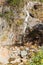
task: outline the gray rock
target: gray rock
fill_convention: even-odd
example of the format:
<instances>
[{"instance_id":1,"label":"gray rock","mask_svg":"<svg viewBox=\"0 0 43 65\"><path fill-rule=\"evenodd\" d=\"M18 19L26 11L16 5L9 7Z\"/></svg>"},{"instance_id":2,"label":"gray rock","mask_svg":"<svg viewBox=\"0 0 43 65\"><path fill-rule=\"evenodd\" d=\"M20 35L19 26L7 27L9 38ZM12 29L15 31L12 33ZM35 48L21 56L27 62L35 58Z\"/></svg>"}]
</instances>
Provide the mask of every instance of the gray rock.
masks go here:
<instances>
[{"instance_id":1,"label":"gray rock","mask_svg":"<svg viewBox=\"0 0 43 65\"><path fill-rule=\"evenodd\" d=\"M8 26L8 25L5 19L1 18L0 19L0 34L9 27Z\"/></svg>"},{"instance_id":2,"label":"gray rock","mask_svg":"<svg viewBox=\"0 0 43 65\"><path fill-rule=\"evenodd\" d=\"M25 57L27 55L27 51L23 50L22 52L21 50L21 57Z\"/></svg>"},{"instance_id":3,"label":"gray rock","mask_svg":"<svg viewBox=\"0 0 43 65\"><path fill-rule=\"evenodd\" d=\"M4 6L3 9L3 13L8 12L10 12L10 6L8 7L9 6Z\"/></svg>"}]
</instances>

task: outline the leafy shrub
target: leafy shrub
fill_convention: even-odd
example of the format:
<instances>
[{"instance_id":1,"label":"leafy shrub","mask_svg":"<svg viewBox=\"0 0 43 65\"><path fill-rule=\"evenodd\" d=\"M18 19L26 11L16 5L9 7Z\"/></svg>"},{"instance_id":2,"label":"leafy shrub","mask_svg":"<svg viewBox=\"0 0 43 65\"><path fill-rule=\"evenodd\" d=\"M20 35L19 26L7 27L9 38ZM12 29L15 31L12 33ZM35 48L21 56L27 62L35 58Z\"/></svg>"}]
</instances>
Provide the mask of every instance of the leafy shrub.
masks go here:
<instances>
[{"instance_id":1,"label":"leafy shrub","mask_svg":"<svg viewBox=\"0 0 43 65\"><path fill-rule=\"evenodd\" d=\"M31 57L31 61L29 61L29 62L30 63L25 65L43 65L43 50L41 48L32 59ZM27 63L28 63L28 62L27 62Z\"/></svg>"}]
</instances>

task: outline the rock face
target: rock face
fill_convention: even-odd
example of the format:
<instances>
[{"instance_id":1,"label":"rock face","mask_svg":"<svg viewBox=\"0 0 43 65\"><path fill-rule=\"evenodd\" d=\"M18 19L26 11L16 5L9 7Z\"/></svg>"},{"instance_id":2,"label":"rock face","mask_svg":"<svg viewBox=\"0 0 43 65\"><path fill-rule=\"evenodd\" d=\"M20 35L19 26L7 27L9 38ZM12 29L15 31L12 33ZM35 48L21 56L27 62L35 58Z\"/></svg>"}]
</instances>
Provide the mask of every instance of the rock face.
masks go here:
<instances>
[{"instance_id":1,"label":"rock face","mask_svg":"<svg viewBox=\"0 0 43 65\"><path fill-rule=\"evenodd\" d=\"M39 31L43 33L43 22L42 24L38 24L33 27L33 29L39 30Z\"/></svg>"},{"instance_id":2,"label":"rock face","mask_svg":"<svg viewBox=\"0 0 43 65\"><path fill-rule=\"evenodd\" d=\"M2 5L5 1L6 0L0 0L0 5Z\"/></svg>"},{"instance_id":3,"label":"rock face","mask_svg":"<svg viewBox=\"0 0 43 65\"><path fill-rule=\"evenodd\" d=\"M3 31L4 32L8 27L8 25L5 19L1 18L0 19L0 33L1 35Z\"/></svg>"},{"instance_id":4,"label":"rock face","mask_svg":"<svg viewBox=\"0 0 43 65\"><path fill-rule=\"evenodd\" d=\"M33 42L34 45L37 40L37 43L35 44L42 45L43 45L43 24L38 24L34 26L33 27L32 31L29 32L31 33L26 34L24 38L25 42L27 41L28 43L28 41ZM29 29L28 28L28 30L29 30Z\"/></svg>"},{"instance_id":5,"label":"rock face","mask_svg":"<svg viewBox=\"0 0 43 65\"><path fill-rule=\"evenodd\" d=\"M6 21L7 20L5 20L1 18L0 19L0 45L7 45L5 44L9 45L9 43L12 44L12 42L11 42L14 35L12 31L8 29L10 28L9 27Z\"/></svg>"},{"instance_id":6,"label":"rock face","mask_svg":"<svg viewBox=\"0 0 43 65\"><path fill-rule=\"evenodd\" d=\"M39 3L35 3L32 9L30 9L30 16L36 18L37 18L42 21L43 21L43 4Z\"/></svg>"},{"instance_id":7,"label":"rock face","mask_svg":"<svg viewBox=\"0 0 43 65\"><path fill-rule=\"evenodd\" d=\"M39 17L37 17L38 13L39 13L41 8L43 9L42 7L42 4L40 2L31 2L30 0L29 3L26 4L26 5L25 4L23 10L21 11L21 13L19 13L19 16L20 18L16 19L16 25L17 27L16 28L14 27L16 31L16 39L18 40L16 41L16 46L18 44L18 45L24 45L24 43L31 41L31 42L36 42L35 38L36 39L37 35L39 35L38 37L40 37L40 34L39 33L40 33L39 28L40 28L40 25L42 23L42 20L41 19L39 19ZM36 26L38 25L38 30L37 31L39 31L39 33L36 32L37 27ZM21 19L23 21L22 24L20 23L21 22ZM37 43L38 44L41 43L38 41L39 43ZM34 31L34 28L35 28L35 31ZM41 31L41 34L43 35ZM43 25L41 25L42 27ZM36 11L36 13L35 12ZM26 29L28 29L26 30ZM33 35L35 35L33 36ZM42 10L43 11L43 10ZM38 11L39 11L39 12ZM37 14L36 13L37 13ZM39 14L40 15L40 14ZM43 18L43 17L42 18ZM34 24L33 23L34 23ZM41 29L40 29L41 30ZM43 38L42 39L43 39ZM33 40L34 40L34 41Z\"/></svg>"},{"instance_id":8,"label":"rock face","mask_svg":"<svg viewBox=\"0 0 43 65\"><path fill-rule=\"evenodd\" d=\"M30 30L33 29L34 26L42 22L43 20L39 19L39 16L42 16L42 17L40 17L41 18L43 19L43 7L42 4L40 2L32 2L32 1L27 2L26 4L24 5L23 9L21 9L20 13L18 11L16 11L16 9L14 10L14 7L12 8L10 6L8 6L7 5L5 7L4 6L0 8L0 13L2 11L2 13L4 13L5 14L5 17L4 18L6 17L8 21L8 20L11 21L11 18L14 23L13 25L15 26L13 27L14 33L15 34L17 41L16 41L17 43L20 43L20 46L21 44L23 45L22 43L24 42L25 33L26 33L26 35L28 35L30 31L25 32L27 27L29 27L30 28ZM5 29L3 27L5 27L6 28L7 25L6 25L6 23L3 23L0 25L0 28L3 28L3 30ZM8 36L9 36L9 33L12 34L10 35L11 36L13 37L13 32L9 31ZM12 12L12 9L13 9L13 12ZM0 2L2 2L1 0ZM27 38L28 40L30 40ZM26 42L27 40L25 40ZM16 42L14 41L14 43ZM10 9L11 9L11 12ZM14 17L13 14L14 14ZM6 14L6 13L8 13ZM10 18L8 19L8 18ZM33 24L33 23L35 23ZM28 32L28 34L27 33ZM4 1L4 0L3 0ZM3 11L2 10L3 10ZM41 13L40 13L41 12ZM1 30L1 29L0 29ZM7 29L6 29L7 30ZM8 32L8 31L7 32ZM11 33L10 32L11 32ZM9 38L9 37L8 37Z\"/></svg>"},{"instance_id":9,"label":"rock face","mask_svg":"<svg viewBox=\"0 0 43 65\"><path fill-rule=\"evenodd\" d=\"M0 62L4 64L8 64L7 63L9 64L10 62L10 65L15 65L13 64L17 65L15 64L19 65L21 64L22 65L26 65L22 63L24 63L29 60L28 59L32 60L29 58L34 55L33 52L35 52L35 54L38 50L38 45L39 47L43 45L43 8L42 3L38 2L34 2L26 0L23 1L26 1L23 8L19 7L22 9L18 10L20 9L16 9L18 8L14 6L12 8L12 4L11 6L5 3L6 5L7 6L3 5L5 6L1 5L0 10ZM0 0L0 4L1 3L5 2L5 0ZM9 22L10 25L8 25Z\"/></svg>"},{"instance_id":10,"label":"rock face","mask_svg":"<svg viewBox=\"0 0 43 65\"><path fill-rule=\"evenodd\" d=\"M6 64L8 63L8 60L10 56L10 51L5 47L0 47L0 62ZM3 52L2 53L2 51L3 51Z\"/></svg>"}]
</instances>

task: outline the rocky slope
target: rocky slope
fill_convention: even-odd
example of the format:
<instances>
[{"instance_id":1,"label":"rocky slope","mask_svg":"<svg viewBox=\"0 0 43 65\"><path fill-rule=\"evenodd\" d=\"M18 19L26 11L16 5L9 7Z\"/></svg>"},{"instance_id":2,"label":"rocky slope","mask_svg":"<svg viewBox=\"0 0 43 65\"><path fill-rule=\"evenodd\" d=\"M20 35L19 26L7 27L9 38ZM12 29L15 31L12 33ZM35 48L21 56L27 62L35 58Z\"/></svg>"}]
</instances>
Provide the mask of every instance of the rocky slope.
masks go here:
<instances>
[{"instance_id":1,"label":"rocky slope","mask_svg":"<svg viewBox=\"0 0 43 65\"><path fill-rule=\"evenodd\" d=\"M41 47L42 49L43 47L43 3L42 2L34 1L24 0L22 3L22 0L21 1L20 5L19 6L14 6L17 5L19 4L17 2L16 4L17 1L12 3L11 1L10 3L6 0L0 0L0 65L25 65L26 62L30 59L31 62L31 57L33 57L35 53L37 53ZM15 5L13 4L15 3Z\"/></svg>"}]
</instances>

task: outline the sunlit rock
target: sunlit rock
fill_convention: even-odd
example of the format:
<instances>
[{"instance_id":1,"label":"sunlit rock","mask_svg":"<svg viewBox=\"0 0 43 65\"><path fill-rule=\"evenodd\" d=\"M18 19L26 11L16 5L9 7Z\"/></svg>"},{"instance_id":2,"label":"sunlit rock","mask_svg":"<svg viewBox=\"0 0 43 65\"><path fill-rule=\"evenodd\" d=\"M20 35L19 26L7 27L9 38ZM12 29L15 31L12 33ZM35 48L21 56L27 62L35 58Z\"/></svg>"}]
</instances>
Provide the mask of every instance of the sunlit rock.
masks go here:
<instances>
[{"instance_id":1,"label":"sunlit rock","mask_svg":"<svg viewBox=\"0 0 43 65\"><path fill-rule=\"evenodd\" d=\"M23 50L21 52L21 57L26 57L27 53L27 51Z\"/></svg>"},{"instance_id":2,"label":"sunlit rock","mask_svg":"<svg viewBox=\"0 0 43 65\"><path fill-rule=\"evenodd\" d=\"M1 18L0 19L0 34L2 34L7 28L8 30L8 25L5 19Z\"/></svg>"},{"instance_id":3,"label":"sunlit rock","mask_svg":"<svg viewBox=\"0 0 43 65\"><path fill-rule=\"evenodd\" d=\"M0 5L2 5L5 1L6 0L0 0Z\"/></svg>"},{"instance_id":4,"label":"sunlit rock","mask_svg":"<svg viewBox=\"0 0 43 65\"><path fill-rule=\"evenodd\" d=\"M10 61L8 61L10 56L10 51L5 47L0 47L0 62L4 64L6 64Z\"/></svg>"},{"instance_id":5,"label":"sunlit rock","mask_svg":"<svg viewBox=\"0 0 43 65\"><path fill-rule=\"evenodd\" d=\"M13 41L12 38L13 40L14 34L9 27L6 21L5 20L0 18L0 32L1 30L0 35L0 45L9 45L10 44L11 45Z\"/></svg>"}]
</instances>

